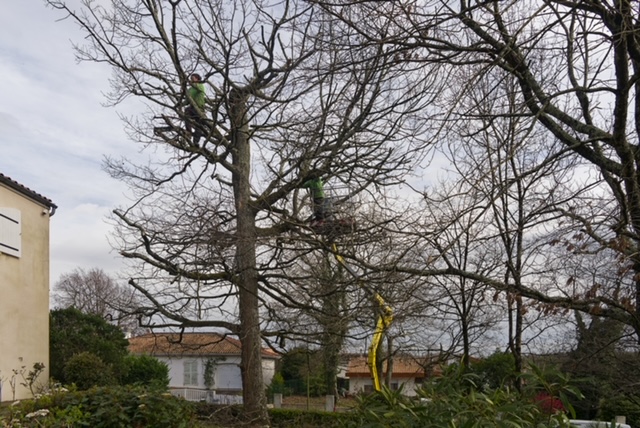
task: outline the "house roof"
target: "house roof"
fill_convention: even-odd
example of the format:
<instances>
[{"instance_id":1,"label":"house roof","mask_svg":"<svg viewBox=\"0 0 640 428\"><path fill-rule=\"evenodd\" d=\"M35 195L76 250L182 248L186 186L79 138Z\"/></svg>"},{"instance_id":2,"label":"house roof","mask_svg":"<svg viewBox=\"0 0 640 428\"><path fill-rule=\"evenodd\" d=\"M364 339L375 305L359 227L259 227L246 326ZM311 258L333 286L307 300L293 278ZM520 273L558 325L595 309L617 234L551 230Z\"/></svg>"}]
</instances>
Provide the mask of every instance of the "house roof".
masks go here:
<instances>
[{"instance_id":1,"label":"house roof","mask_svg":"<svg viewBox=\"0 0 640 428\"><path fill-rule=\"evenodd\" d=\"M150 333L140 336L134 337L129 339L129 352L136 354L147 354L155 356L210 355L240 355L241 351L241 342L237 339L217 333ZM275 359L279 358L279 354L267 348L262 348L262 357Z\"/></svg>"},{"instance_id":2,"label":"house roof","mask_svg":"<svg viewBox=\"0 0 640 428\"><path fill-rule=\"evenodd\" d=\"M51 200L19 183L5 175L0 172L0 183L37 202L49 207L52 211L51 216L57 207Z\"/></svg>"},{"instance_id":3,"label":"house roof","mask_svg":"<svg viewBox=\"0 0 640 428\"><path fill-rule=\"evenodd\" d=\"M442 371L439 366L431 367L428 371L419 363L425 359L421 360L413 356L405 356L394 356L392 370L394 377L406 377L411 378L420 377L441 375ZM369 367L366 356L361 356L350 358L346 374L347 377L369 377L371 376ZM387 361L383 361L382 376L386 375L387 367Z\"/></svg>"}]
</instances>

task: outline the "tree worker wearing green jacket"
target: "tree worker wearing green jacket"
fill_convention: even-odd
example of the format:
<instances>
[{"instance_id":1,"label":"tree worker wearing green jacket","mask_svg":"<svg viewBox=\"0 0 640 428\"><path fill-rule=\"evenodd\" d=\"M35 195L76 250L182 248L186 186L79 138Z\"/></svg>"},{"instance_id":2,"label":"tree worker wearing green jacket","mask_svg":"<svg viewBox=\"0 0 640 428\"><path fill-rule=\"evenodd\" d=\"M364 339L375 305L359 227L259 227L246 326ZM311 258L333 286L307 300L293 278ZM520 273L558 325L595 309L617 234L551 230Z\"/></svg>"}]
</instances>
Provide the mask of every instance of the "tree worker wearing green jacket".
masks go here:
<instances>
[{"instance_id":1,"label":"tree worker wearing green jacket","mask_svg":"<svg viewBox=\"0 0 640 428\"><path fill-rule=\"evenodd\" d=\"M326 215L325 198L323 184L322 180L318 174L312 174L310 179L304 182L302 185L303 188L309 188L313 204L314 220L318 222L322 222L326 219Z\"/></svg>"},{"instance_id":2,"label":"tree worker wearing green jacket","mask_svg":"<svg viewBox=\"0 0 640 428\"><path fill-rule=\"evenodd\" d=\"M190 77L190 87L187 92L188 101L188 105L185 110L186 119L185 124L186 131L191 134L193 128L193 143L197 145L202 135L202 128L205 124L203 117L206 100L205 88L200 75L194 72Z\"/></svg>"}]
</instances>

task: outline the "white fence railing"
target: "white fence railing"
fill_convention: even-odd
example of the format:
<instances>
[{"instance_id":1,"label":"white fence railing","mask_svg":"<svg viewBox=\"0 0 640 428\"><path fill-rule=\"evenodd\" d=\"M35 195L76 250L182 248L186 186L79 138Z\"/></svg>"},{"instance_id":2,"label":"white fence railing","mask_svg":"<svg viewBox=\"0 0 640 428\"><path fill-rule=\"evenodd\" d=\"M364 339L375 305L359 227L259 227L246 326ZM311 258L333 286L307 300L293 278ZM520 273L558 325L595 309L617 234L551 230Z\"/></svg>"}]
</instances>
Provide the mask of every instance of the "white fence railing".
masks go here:
<instances>
[{"instance_id":1,"label":"white fence railing","mask_svg":"<svg viewBox=\"0 0 640 428\"><path fill-rule=\"evenodd\" d=\"M195 388L172 388L170 391L172 395L183 398L189 401L205 402L217 404L231 405L242 404L242 396L221 394L217 394L215 391Z\"/></svg>"}]
</instances>

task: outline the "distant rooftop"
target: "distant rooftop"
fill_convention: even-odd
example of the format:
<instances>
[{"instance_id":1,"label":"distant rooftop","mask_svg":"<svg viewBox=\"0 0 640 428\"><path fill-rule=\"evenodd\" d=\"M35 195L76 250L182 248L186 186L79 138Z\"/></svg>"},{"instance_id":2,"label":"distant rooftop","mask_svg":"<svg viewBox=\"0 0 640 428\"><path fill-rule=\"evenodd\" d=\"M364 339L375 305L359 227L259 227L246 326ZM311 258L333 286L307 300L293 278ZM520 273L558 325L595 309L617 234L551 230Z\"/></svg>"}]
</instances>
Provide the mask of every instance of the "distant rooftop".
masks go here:
<instances>
[{"instance_id":1,"label":"distant rooftop","mask_svg":"<svg viewBox=\"0 0 640 428\"><path fill-rule=\"evenodd\" d=\"M136 337L129 338L129 351L135 354L147 354L157 356L198 355L240 355L241 351L241 342L237 339L217 333L150 333ZM279 354L267 348L262 348L262 356L266 358L279 358Z\"/></svg>"},{"instance_id":2,"label":"distant rooftop","mask_svg":"<svg viewBox=\"0 0 640 428\"><path fill-rule=\"evenodd\" d=\"M428 374L431 376L440 376L442 373L442 369L439 365L434 367L427 371L417 358L409 356L395 356L393 359L392 372L395 377L424 377ZM366 377L370 376L370 368L368 364L366 355L350 358L346 374L349 377ZM387 360L383 362L382 375L385 376L387 369Z\"/></svg>"},{"instance_id":3,"label":"distant rooftop","mask_svg":"<svg viewBox=\"0 0 640 428\"><path fill-rule=\"evenodd\" d=\"M34 191L12 179L4 174L0 173L0 184L3 184L8 187L11 188L25 196L50 208L53 213L57 207L52 201L52 200Z\"/></svg>"}]
</instances>

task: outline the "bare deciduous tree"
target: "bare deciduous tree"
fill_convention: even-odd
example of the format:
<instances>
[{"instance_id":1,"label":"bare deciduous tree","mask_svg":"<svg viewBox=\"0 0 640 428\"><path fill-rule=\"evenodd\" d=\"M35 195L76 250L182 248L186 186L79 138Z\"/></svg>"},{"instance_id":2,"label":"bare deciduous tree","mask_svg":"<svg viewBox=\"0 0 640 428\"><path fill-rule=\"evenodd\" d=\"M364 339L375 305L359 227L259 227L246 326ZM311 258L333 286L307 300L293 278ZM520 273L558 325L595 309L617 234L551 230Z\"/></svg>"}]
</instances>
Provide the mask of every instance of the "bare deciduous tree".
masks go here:
<instances>
[{"instance_id":1,"label":"bare deciduous tree","mask_svg":"<svg viewBox=\"0 0 640 428\"><path fill-rule=\"evenodd\" d=\"M239 336L242 343L242 372L245 415L252 425L264 425L267 415L261 368L261 330L271 302L295 306L288 287L277 282L281 271L271 272L278 255L277 238L284 236L313 241L314 235L305 223L309 208L297 202L298 187L314 174L321 173L325 179L348 182L354 195L369 187L397 183L422 157L427 141L423 136L429 123L420 113L429 102L429 89L438 74L413 69L398 61L384 45L370 46L360 42L362 36L305 1L164 2L157 0L133 1L115 0L109 8L88 0L78 12L61 1L51 0L47 3L65 12L86 31L86 44L76 48L79 59L107 63L114 72L110 100L115 104L130 96L140 97L147 107L146 114L127 120L133 139L152 149L148 163L137 165L126 159L110 159L105 168L130 186L135 201L128 207L114 210L119 252L138 266L129 283L148 300L144 308L149 326L185 328L201 327L218 328ZM186 108L195 104L186 94L190 73L197 72L204 77L208 99L195 118ZM181 124L190 119L203 138L192 138Z\"/></svg>"},{"instance_id":2,"label":"bare deciduous tree","mask_svg":"<svg viewBox=\"0 0 640 428\"><path fill-rule=\"evenodd\" d=\"M84 313L97 315L117 325L128 334L133 334L138 328L135 314L140 299L135 295L134 290L127 286L119 284L101 269L93 268L87 271L78 267L74 271L62 275L54 285L53 297L56 307L61 308L73 307Z\"/></svg>"},{"instance_id":3,"label":"bare deciduous tree","mask_svg":"<svg viewBox=\"0 0 640 428\"><path fill-rule=\"evenodd\" d=\"M502 278L480 276L472 272L449 269L448 273L485 281L498 288L552 304L588 312L595 311L631 326L640 335L640 159L638 152L640 121L637 92L640 57L638 3L627 0L616 2L590 0L488 1L481 2L430 0L422 2L351 2L340 4L319 1L329 13L358 30L370 44L384 43L396 46L399 57L415 65L434 63L449 67L453 74L464 75L464 80L451 79L456 84L443 93L446 97L436 104L450 121L475 119L480 113L490 120L512 115L500 110L486 111L486 99L479 99L477 104L464 106L458 102L488 74L510 76L515 80L518 100L527 110L515 112L515 117L525 114L589 168L583 168L584 189L591 188L594 199L588 204L577 202L557 210L596 247L616 252L628 268L620 271L624 287L619 299L612 299L605 289L589 294L555 295L527 284L505 283ZM634 296L632 305L625 300L628 295Z\"/></svg>"}]
</instances>

